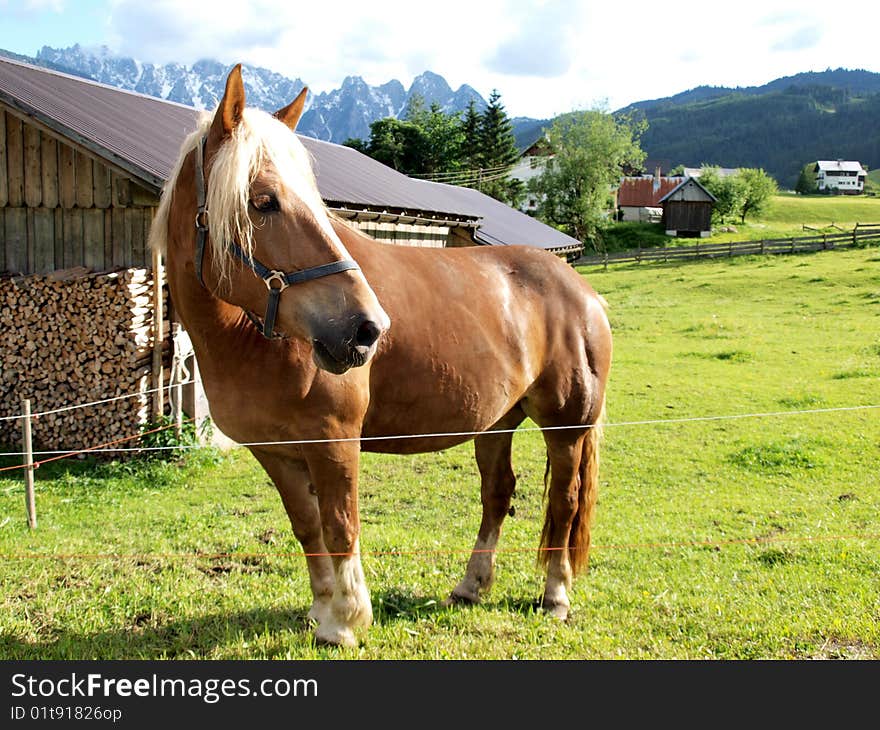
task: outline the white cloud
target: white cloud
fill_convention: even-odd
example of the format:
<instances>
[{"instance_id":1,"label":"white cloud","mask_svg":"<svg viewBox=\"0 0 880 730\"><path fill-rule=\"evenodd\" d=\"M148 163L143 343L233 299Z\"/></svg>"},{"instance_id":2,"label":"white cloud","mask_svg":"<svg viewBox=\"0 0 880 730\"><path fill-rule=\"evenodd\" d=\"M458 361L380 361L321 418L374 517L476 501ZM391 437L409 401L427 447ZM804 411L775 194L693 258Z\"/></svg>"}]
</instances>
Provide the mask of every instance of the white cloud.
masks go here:
<instances>
[{"instance_id":1,"label":"white cloud","mask_svg":"<svg viewBox=\"0 0 880 730\"><path fill-rule=\"evenodd\" d=\"M267 67L288 76L302 78L316 93L338 87L347 75L360 75L373 86L397 78L407 86L415 75L429 69L444 76L454 88L467 82L485 96L497 88L510 114L542 117L606 102L613 109L637 100L670 95L698 85L744 86L762 84L783 75L840 66L880 71L876 51L860 31L880 24L880 3L831 4L826 0L739 0L735 8L719 17L718 8L707 4L657 5L656 0L630 0L626 3L600 3L589 0L457 0L426 4L404 0L295 3L264 0L190 0L186 3L163 0L110 0L108 44L117 52L152 62L176 61L189 64L205 56L229 64L240 61ZM53 0L31 0L49 7Z\"/></svg>"},{"instance_id":2,"label":"white cloud","mask_svg":"<svg viewBox=\"0 0 880 730\"><path fill-rule=\"evenodd\" d=\"M23 0L0 0L0 8L5 13L11 12L20 16L35 15L48 11L55 13L60 13L64 11L66 4L65 0Z\"/></svg>"}]
</instances>

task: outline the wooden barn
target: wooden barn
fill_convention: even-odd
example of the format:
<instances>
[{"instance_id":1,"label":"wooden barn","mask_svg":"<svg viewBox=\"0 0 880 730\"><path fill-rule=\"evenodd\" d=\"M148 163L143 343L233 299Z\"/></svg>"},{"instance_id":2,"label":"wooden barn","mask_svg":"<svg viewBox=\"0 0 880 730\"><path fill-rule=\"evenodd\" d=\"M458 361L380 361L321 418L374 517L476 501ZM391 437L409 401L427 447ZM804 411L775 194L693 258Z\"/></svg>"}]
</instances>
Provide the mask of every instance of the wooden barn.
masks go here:
<instances>
[{"instance_id":1,"label":"wooden barn","mask_svg":"<svg viewBox=\"0 0 880 730\"><path fill-rule=\"evenodd\" d=\"M666 234L670 236L707 237L711 235L711 223L712 211L716 198L694 178L688 177L659 200L663 210L662 220Z\"/></svg>"},{"instance_id":2,"label":"wooden barn","mask_svg":"<svg viewBox=\"0 0 880 730\"><path fill-rule=\"evenodd\" d=\"M167 413L166 386L183 371L198 372L166 293L159 259L146 248L147 236L165 180L175 162L181 142L196 125L201 111L0 57L0 318L8 334L0 348L0 417L20 413L21 398L32 398L35 411L119 397L112 405L101 406L101 416L76 410L39 420L34 441L45 448L78 448L135 434L145 423ZM474 190L411 179L348 147L300 137L313 158L319 191L331 211L376 239L393 245L438 246L530 244L567 258L581 252L582 243ZM188 414L198 419L207 413L205 401L193 387L183 399ZM15 421L0 421L0 442L18 443ZM138 396L129 401L123 397L131 391Z\"/></svg>"}]
</instances>

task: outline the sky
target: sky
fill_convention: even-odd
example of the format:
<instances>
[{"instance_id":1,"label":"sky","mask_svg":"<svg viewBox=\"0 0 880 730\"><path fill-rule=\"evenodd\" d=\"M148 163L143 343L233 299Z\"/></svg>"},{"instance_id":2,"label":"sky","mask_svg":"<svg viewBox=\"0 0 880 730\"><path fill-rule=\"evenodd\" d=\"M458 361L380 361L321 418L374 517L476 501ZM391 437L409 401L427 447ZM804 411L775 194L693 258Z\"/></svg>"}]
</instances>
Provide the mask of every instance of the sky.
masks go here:
<instances>
[{"instance_id":1,"label":"sky","mask_svg":"<svg viewBox=\"0 0 880 730\"><path fill-rule=\"evenodd\" d=\"M442 75L454 89L468 83L485 98L496 89L509 115L546 118L577 109L615 110L636 101L669 96L700 85L736 87L760 85L785 75L840 67L880 72L880 50L874 41L880 22L880 3L875 0L738 0L728 3L670 0L446 0L428 3L415 0L286 0L282 3L269 0L0 0L0 48L33 57L41 47L106 46L111 52L146 62L191 64L203 58L262 66L292 78L300 78L316 93L338 88L346 76L360 76L373 86L398 78L407 88L415 76L427 70Z\"/></svg>"}]
</instances>

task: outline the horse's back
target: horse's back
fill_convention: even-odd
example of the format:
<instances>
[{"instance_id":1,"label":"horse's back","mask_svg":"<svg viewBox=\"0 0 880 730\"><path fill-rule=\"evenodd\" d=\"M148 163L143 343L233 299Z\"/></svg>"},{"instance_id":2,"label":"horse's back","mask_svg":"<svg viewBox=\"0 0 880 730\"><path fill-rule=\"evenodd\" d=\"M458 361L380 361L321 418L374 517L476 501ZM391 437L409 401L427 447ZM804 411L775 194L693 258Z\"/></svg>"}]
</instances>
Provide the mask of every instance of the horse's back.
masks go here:
<instances>
[{"instance_id":1,"label":"horse's back","mask_svg":"<svg viewBox=\"0 0 880 730\"><path fill-rule=\"evenodd\" d=\"M565 402L591 400L603 388L610 360L610 333L601 298L570 265L544 250L522 246L423 249L392 246L370 242L350 247L392 322L371 365L371 400L363 432L370 436L481 431L491 427L518 403L529 404L538 418L584 419L591 406ZM364 445L369 449L416 452L444 448L467 437L408 441Z\"/></svg>"}]
</instances>

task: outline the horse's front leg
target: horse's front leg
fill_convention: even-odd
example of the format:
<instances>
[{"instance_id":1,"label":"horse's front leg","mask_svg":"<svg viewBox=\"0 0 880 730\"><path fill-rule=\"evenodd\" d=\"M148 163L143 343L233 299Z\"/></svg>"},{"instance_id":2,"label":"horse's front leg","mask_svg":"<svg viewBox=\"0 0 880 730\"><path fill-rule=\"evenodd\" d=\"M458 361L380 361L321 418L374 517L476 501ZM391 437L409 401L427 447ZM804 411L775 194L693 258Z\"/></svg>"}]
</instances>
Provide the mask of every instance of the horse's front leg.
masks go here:
<instances>
[{"instance_id":1,"label":"horse's front leg","mask_svg":"<svg viewBox=\"0 0 880 730\"><path fill-rule=\"evenodd\" d=\"M323 533L318 503L306 463L277 449L256 449L251 450L273 481L280 495L294 532L306 555L313 601L307 616L320 624L329 613L335 584L334 567L323 540Z\"/></svg>"},{"instance_id":2,"label":"horse's front leg","mask_svg":"<svg viewBox=\"0 0 880 730\"><path fill-rule=\"evenodd\" d=\"M359 443L333 443L308 457L309 470L316 489L325 544L331 556L335 575L335 587L329 610L316 628L316 637L320 642L350 646L356 645L355 629L372 624L372 608L360 558L359 536L360 530L358 498Z\"/></svg>"}]
</instances>

